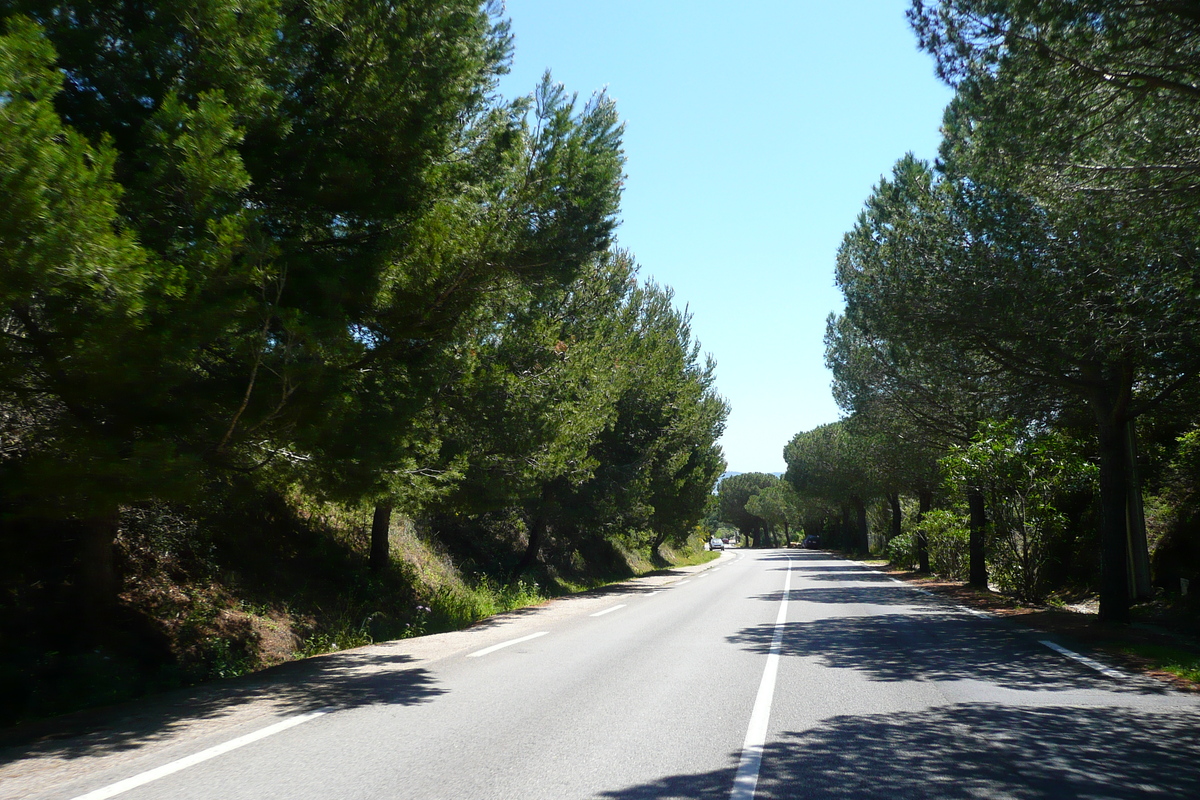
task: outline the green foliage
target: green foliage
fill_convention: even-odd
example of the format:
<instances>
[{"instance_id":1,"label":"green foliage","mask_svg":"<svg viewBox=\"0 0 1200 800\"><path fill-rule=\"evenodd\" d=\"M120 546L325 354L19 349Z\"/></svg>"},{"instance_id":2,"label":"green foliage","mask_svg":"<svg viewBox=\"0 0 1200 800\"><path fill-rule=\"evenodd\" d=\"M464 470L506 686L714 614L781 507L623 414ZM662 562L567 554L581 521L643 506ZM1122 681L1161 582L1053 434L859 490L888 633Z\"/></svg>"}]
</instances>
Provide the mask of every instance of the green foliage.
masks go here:
<instances>
[{"instance_id":1,"label":"green foliage","mask_svg":"<svg viewBox=\"0 0 1200 800\"><path fill-rule=\"evenodd\" d=\"M763 473L743 473L725 478L717 485L718 512L720 520L732 524L745 536L751 537L755 546L762 547L765 543L762 536L766 529L767 521L748 510L748 504L753 497L762 491L778 484L780 480L775 476Z\"/></svg>"},{"instance_id":2,"label":"green foliage","mask_svg":"<svg viewBox=\"0 0 1200 800\"><path fill-rule=\"evenodd\" d=\"M904 569L915 569L918 565L917 541L915 532L911 530L906 530L899 536L894 537L887 543L884 554L889 564Z\"/></svg>"},{"instance_id":3,"label":"green foliage","mask_svg":"<svg viewBox=\"0 0 1200 800\"><path fill-rule=\"evenodd\" d=\"M950 510L934 510L926 514L921 521L913 524L910 528L888 542L885 553L890 564L905 569L914 569L918 567L918 535L924 535L929 549L930 569L932 573L951 580L965 580L968 574L969 560L969 533L965 520L957 513Z\"/></svg>"},{"instance_id":4,"label":"green foliage","mask_svg":"<svg viewBox=\"0 0 1200 800\"><path fill-rule=\"evenodd\" d=\"M869 462L873 450L871 441L842 420L794 436L784 450L784 458L788 465L786 479L800 495L817 497L836 504L848 502L855 497L865 502L880 492L876 473Z\"/></svg>"},{"instance_id":5,"label":"green foliage","mask_svg":"<svg viewBox=\"0 0 1200 800\"><path fill-rule=\"evenodd\" d=\"M172 473L171 452L136 436L119 448L108 436L115 422L106 412L106 405L123 399L135 377L122 369L130 339L140 336L146 325L146 291L154 263L118 217L121 189L114 179L116 153L106 140L95 145L62 122L53 103L62 90L63 75L54 69L55 51L40 29L25 17L9 17L0 46L0 191L6 199L0 215L0 400L4 443L0 468L8 497L17 496L30 512L56 514L62 506L87 514L106 507L131 488L144 495L150 486L164 487ZM148 463L158 464L152 475Z\"/></svg>"},{"instance_id":6,"label":"green foliage","mask_svg":"<svg viewBox=\"0 0 1200 800\"><path fill-rule=\"evenodd\" d=\"M701 364L686 317L673 308L671 292L635 281L632 259L624 252L597 257L563 290L515 298L503 323L485 319L463 351L461 379L446 401L445 451L464 465L462 481L431 509L445 517L464 512L477 517L477 527L484 528L484 515L518 511L522 522L512 532L525 539L525 554L515 569L527 569L544 543L552 539L558 549L576 549L589 540L618 541L634 532L651 532L654 543L685 540L701 516L710 490L724 464L716 444L728 409L713 391L713 363Z\"/></svg>"},{"instance_id":7,"label":"green foliage","mask_svg":"<svg viewBox=\"0 0 1200 800\"><path fill-rule=\"evenodd\" d=\"M1194 683L1200 683L1200 655L1195 652L1175 647L1160 645L1136 645L1126 648L1125 652L1149 660L1151 669L1160 670L1177 676Z\"/></svg>"},{"instance_id":8,"label":"green foliage","mask_svg":"<svg viewBox=\"0 0 1200 800\"><path fill-rule=\"evenodd\" d=\"M1107 205L1140 205L1139 217L1163 217L1163 212L1196 205L1193 188L1198 162L1195 142L1190 133L1197 102L1195 83L1200 27L1190 3L1111 0L992 2L988 0L915 0L909 15L924 48L935 57L940 75L974 100L977 132L992 154L982 166L1023 170L1022 182L1043 194L1092 193L1103 197Z\"/></svg>"},{"instance_id":9,"label":"green foliage","mask_svg":"<svg viewBox=\"0 0 1200 800\"><path fill-rule=\"evenodd\" d=\"M1095 479L1097 468L1082 458L1066 437L1053 433L1031 433L1010 422L983 422L969 447L953 449L942 462L951 481L980 487L987 497L991 529L991 549L994 579L1001 589L1028 601L1039 601L1046 595L1045 570L1056 540L1066 529L1066 517L1057 507L1059 498L1070 492L1088 488Z\"/></svg>"},{"instance_id":10,"label":"green foliage","mask_svg":"<svg viewBox=\"0 0 1200 800\"><path fill-rule=\"evenodd\" d=\"M882 179L838 254L838 281L846 296L849 325L878 342L875 351L924 362L921 372L965 376L948 384L990 390L1027 420L1048 421L1064 414L1090 416L1099 436L1101 466L1109 477L1102 482L1105 616L1116 619L1127 617L1126 541L1127 503L1133 492L1127 437L1128 421L1179 389L1199 368L1200 307L1197 303L1194 228L1119 223L1096 210L1094 198L1039 197L1001 173L983 170L976 162L990 158L974 128L972 96L960 95L947 114L946 139L938 173L909 156L898 162L890 179Z\"/></svg>"},{"instance_id":11,"label":"green foliage","mask_svg":"<svg viewBox=\"0 0 1200 800\"><path fill-rule=\"evenodd\" d=\"M926 514L919 524L914 525L913 536L923 533L928 543L931 572L953 580L965 580L968 574L969 564L969 530L962 516L949 510L935 510Z\"/></svg>"},{"instance_id":12,"label":"green foliage","mask_svg":"<svg viewBox=\"0 0 1200 800\"><path fill-rule=\"evenodd\" d=\"M536 583L519 580L504 585L488 579L484 579L471 586L443 586L428 597L429 609L429 621L422 632L460 629L495 614L545 602L547 598Z\"/></svg>"},{"instance_id":13,"label":"green foliage","mask_svg":"<svg viewBox=\"0 0 1200 800\"><path fill-rule=\"evenodd\" d=\"M771 528L782 527L787 531L793 526L800 524L802 513L802 501L790 484L784 481L778 482L761 490L750 497L745 506L747 512L764 520Z\"/></svg>"},{"instance_id":14,"label":"green foliage","mask_svg":"<svg viewBox=\"0 0 1200 800\"><path fill-rule=\"evenodd\" d=\"M889 488L883 482L884 475L873 461L882 454L866 426L856 424L854 417L797 434L785 447L783 455L788 467L784 479L793 486L799 495L820 509L840 508L845 513L853 512L857 519L853 526L846 525L840 533L846 537L845 546L862 553L870 552L870 544L866 513L866 504Z\"/></svg>"},{"instance_id":15,"label":"green foliage","mask_svg":"<svg viewBox=\"0 0 1200 800\"><path fill-rule=\"evenodd\" d=\"M1157 583L1171 593L1179 591L1181 579L1200 582L1200 428L1194 427L1177 438L1163 478L1163 490L1154 503L1160 527L1153 552L1153 556Z\"/></svg>"},{"instance_id":16,"label":"green foliage","mask_svg":"<svg viewBox=\"0 0 1200 800\"><path fill-rule=\"evenodd\" d=\"M106 556L136 539L140 564L191 562L213 589L172 601L138 597L179 625L189 679L237 674L256 665L250 653L269 617L234 608L231 631L207 521L241 513L246 561L278 551L266 543L299 513L285 498L304 497L304 513L331 502L345 511L382 505L455 530L477 576L433 588L416 613L397 574L365 580L348 544L323 536L298 536L287 557L325 562L342 595L313 614L299 649L307 654L469 621L542 598L537 585L510 581L512 570L583 583L627 569L622 547L654 559L689 544L724 462L718 443L729 410L669 288L637 280L633 258L614 245L624 167L621 120L603 91L584 102L547 76L526 96L507 101L496 93L513 44L500 3L465 0L279 2L275 0L0 1L0 504L0 539L16 563L5 574L3 631L37 628L22 616L36 598L53 598L55 627L78 626L80 639L132 648L152 630L121 631L121 575ZM301 608L309 588L290 586Z\"/></svg>"},{"instance_id":17,"label":"green foliage","mask_svg":"<svg viewBox=\"0 0 1200 800\"><path fill-rule=\"evenodd\" d=\"M1144 552L1136 516L1140 514L1128 423L1191 386L1200 369L1195 173L1196 55L1200 29L1189 3L1114 0L995 2L988 0L916 0L909 18L956 95L946 115L938 181L921 176L910 157L898 166L894 182L883 182L857 232L849 237L839 279L847 289L847 313L859 315L858 328L907 344L947 343L988 372L1016 380L1033 402L1026 418L1046 420L1084 410L1095 420L1100 455L1101 616L1129 621L1129 563L1140 565ZM1141 569L1135 569L1133 584L1140 596L1150 592Z\"/></svg>"}]
</instances>

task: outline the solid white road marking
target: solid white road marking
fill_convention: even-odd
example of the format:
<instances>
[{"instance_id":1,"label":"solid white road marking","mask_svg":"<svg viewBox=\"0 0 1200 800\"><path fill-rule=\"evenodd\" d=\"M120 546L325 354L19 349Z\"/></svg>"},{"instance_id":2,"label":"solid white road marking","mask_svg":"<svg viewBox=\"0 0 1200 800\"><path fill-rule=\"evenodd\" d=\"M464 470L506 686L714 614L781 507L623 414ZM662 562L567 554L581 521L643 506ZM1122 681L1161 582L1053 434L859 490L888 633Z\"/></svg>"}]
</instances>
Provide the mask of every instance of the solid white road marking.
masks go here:
<instances>
[{"instance_id":1,"label":"solid white road marking","mask_svg":"<svg viewBox=\"0 0 1200 800\"><path fill-rule=\"evenodd\" d=\"M784 588L775 624L771 646L752 712L730 798L734 800L753 800L761 766L763 748L765 744L780 656L782 637L789 599L792 574L792 560L789 556Z\"/></svg>"},{"instance_id":2,"label":"solid white road marking","mask_svg":"<svg viewBox=\"0 0 1200 800\"><path fill-rule=\"evenodd\" d=\"M991 620L996 618L993 614L968 607L960 605L954 606L959 610L973 615L977 617Z\"/></svg>"},{"instance_id":3,"label":"solid white road marking","mask_svg":"<svg viewBox=\"0 0 1200 800\"><path fill-rule=\"evenodd\" d=\"M1041 644L1106 676L1118 680L1124 680L1128 677L1121 672L1092 659L1070 650L1049 640L1040 640Z\"/></svg>"},{"instance_id":4,"label":"solid white road marking","mask_svg":"<svg viewBox=\"0 0 1200 800\"><path fill-rule=\"evenodd\" d=\"M275 724L200 752L77 797L73 800L104 800L236 749L274 734L309 721L330 712L333 709L326 708L287 719Z\"/></svg>"},{"instance_id":5,"label":"solid white road marking","mask_svg":"<svg viewBox=\"0 0 1200 800\"><path fill-rule=\"evenodd\" d=\"M469 654L466 657L472 658L484 656L506 647L524 642L546 635L549 632L539 632L497 644Z\"/></svg>"},{"instance_id":6,"label":"solid white road marking","mask_svg":"<svg viewBox=\"0 0 1200 800\"><path fill-rule=\"evenodd\" d=\"M589 615L589 616L594 617L598 617L613 612L622 608L626 607L626 604L621 604L614 606Z\"/></svg>"}]
</instances>

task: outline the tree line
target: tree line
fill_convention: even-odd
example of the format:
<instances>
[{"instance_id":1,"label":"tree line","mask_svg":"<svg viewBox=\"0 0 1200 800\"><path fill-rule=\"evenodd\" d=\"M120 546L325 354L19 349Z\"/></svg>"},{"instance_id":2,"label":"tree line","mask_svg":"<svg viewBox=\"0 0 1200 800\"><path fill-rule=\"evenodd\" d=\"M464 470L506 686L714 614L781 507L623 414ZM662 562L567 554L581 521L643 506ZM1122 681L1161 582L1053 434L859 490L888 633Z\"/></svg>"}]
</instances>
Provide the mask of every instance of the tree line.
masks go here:
<instances>
[{"instance_id":1,"label":"tree line","mask_svg":"<svg viewBox=\"0 0 1200 800\"><path fill-rule=\"evenodd\" d=\"M875 188L838 252L836 277L846 301L844 313L830 317L826 342L836 398L848 417L837 423L799 434L787 445L788 479L802 496L825 503L846 522L835 526L857 550L867 550L868 505L886 502L888 538L902 537L906 501L916 535L898 548L923 569L930 569L930 536L952 538L965 556L952 566L978 586L998 581L1031 598L1073 581L1098 588L1103 619L1127 621L1132 601L1150 596L1154 580L1174 591L1200 571L1194 451L1200 408L1200 247L1197 122L1200 105L1200 18L1193 3L1090 0L1067 4L1048 0L916 0L908 14L921 44L955 94L945 113L941 148L933 164L906 155ZM1152 501L1148 538L1144 499Z\"/></svg>"},{"instance_id":2,"label":"tree line","mask_svg":"<svg viewBox=\"0 0 1200 800\"><path fill-rule=\"evenodd\" d=\"M508 547L491 568L516 576L536 562L544 543L639 535L651 546L690 535L724 463L717 441L728 410L670 289L638 279L633 256L614 244L623 172L622 127L612 100L600 92L584 103L547 76L529 96L507 99L496 88L512 57L512 37L500 3L471 0L216 0L96 1L2 0L0 12L0 532L7 541L53 541L37 560L7 568L23 594L55 584L77 601L90 626L102 628L121 589L112 551L126 509L148 503L195 504L230 484L374 507L372 567L386 568L388 518L397 510L422 517L434 535L486 539L504 526Z\"/></svg>"}]
</instances>

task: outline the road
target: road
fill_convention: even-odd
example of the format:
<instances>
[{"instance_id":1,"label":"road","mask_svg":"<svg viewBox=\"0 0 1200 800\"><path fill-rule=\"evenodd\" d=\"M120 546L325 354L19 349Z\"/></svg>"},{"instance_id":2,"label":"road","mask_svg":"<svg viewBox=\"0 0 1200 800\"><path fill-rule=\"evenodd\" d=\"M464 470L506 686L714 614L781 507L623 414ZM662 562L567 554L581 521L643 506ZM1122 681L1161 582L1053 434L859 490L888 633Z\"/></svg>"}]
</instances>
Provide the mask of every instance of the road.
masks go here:
<instances>
[{"instance_id":1,"label":"road","mask_svg":"<svg viewBox=\"0 0 1200 800\"><path fill-rule=\"evenodd\" d=\"M321 798L512 798L518 800L581 798L1200 798L1200 701L1148 679L1097 670L1043 643L1046 637L954 606L861 565L819 552L733 550L715 562L514 613L465 631L372 646L303 662L244 680L170 696L109 713L94 730L0 752L0 797L90 800Z\"/></svg>"}]
</instances>

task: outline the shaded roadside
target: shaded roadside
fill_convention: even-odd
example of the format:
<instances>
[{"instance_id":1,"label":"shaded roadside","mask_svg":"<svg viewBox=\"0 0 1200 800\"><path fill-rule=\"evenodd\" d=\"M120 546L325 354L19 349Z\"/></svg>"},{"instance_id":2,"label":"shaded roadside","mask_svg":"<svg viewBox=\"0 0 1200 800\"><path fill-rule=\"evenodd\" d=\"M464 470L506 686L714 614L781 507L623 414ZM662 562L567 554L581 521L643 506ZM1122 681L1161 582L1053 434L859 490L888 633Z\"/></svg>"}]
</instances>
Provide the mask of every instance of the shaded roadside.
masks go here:
<instances>
[{"instance_id":1,"label":"shaded roadside","mask_svg":"<svg viewBox=\"0 0 1200 800\"><path fill-rule=\"evenodd\" d=\"M1129 625L1116 625L1101 622L1096 614L1069 608L1023 603L1000 593L913 571L895 569L882 562L871 562L872 567L887 575L966 607L988 612L1017 624L1068 639L1110 663L1130 672L1146 675L1165 682L1180 690L1200 693L1200 681L1190 680L1157 667L1155 659L1138 652L1157 649L1185 653L1200 661L1200 641L1185 627L1178 625L1175 618L1152 607L1140 608L1142 620Z\"/></svg>"}]
</instances>

